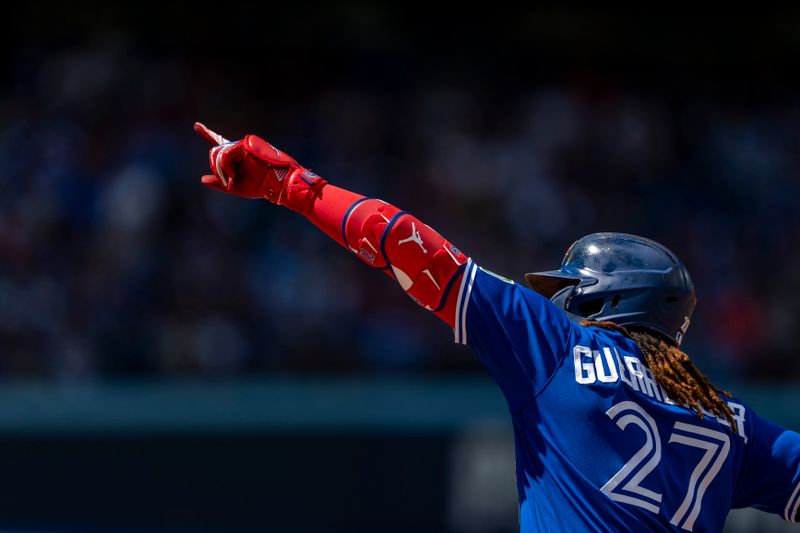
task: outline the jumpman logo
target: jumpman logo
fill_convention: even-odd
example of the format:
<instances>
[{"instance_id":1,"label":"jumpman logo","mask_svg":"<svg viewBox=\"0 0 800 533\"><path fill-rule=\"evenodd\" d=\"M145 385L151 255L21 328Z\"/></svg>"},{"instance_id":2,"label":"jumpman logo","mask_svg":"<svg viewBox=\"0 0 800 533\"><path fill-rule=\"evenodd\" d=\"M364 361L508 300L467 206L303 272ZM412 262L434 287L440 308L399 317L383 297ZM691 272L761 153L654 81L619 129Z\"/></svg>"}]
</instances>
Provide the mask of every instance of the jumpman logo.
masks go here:
<instances>
[{"instance_id":1,"label":"jumpman logo","mask_svg":"<svg viewBox=\"0 0 800 533\"><path fill-rule=\"evenodd\" d=\"M415 224L412 220L412 233L409 238L403 239L398 241L398 245L403 244L409 242L414 242L419 245L423 252L423 253L427 253L427 251L423 245L423 242L419 231L416 231Z\"/></svg>"}]
</instances>

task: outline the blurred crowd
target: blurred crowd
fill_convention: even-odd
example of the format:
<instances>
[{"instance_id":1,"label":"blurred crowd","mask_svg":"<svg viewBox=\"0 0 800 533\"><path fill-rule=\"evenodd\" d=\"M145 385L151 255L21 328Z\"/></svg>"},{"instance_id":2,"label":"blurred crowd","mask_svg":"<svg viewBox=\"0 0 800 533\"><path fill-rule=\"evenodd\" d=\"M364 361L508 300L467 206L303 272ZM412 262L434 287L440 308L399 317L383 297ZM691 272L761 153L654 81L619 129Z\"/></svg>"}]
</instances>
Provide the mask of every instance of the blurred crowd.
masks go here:
<instances>
[{"instance_id":1,"label":"blurred crowd","mask_svg":"<svg viewBox=\"0 0 800 533\"><path fill-rule=\"evenodd\" d=\"M293 213L262 202L229 197L202 188L198 177L207 170L206 145L192 133L192 121L201 119L230 138L259 133L332 182L367 195L380 197L416 214L489 269L521 281L524 272L555 268L571 241L594 230L639 233L668 245L689 265L700 301L684 347L713 376L799 378L800 364L792 343L800 325L800 194L800 97L750 102L718 100L704 90L671 95L601 75L565 77L515 87L408 72L400 89L378 82L368 63L329 82L316 77L294 92L282 75L248 74L217 56L207 61L179 53L155 53L128 36L114 33L64 47L22 45L7 66L0 89L0 368L5 377L45 376L66 379L145 376L232 376L272 373L465 373L481 371L469 351L453 345L450 329L416 306L380 272L370 270Z\"/></svg>"}]
</instances>

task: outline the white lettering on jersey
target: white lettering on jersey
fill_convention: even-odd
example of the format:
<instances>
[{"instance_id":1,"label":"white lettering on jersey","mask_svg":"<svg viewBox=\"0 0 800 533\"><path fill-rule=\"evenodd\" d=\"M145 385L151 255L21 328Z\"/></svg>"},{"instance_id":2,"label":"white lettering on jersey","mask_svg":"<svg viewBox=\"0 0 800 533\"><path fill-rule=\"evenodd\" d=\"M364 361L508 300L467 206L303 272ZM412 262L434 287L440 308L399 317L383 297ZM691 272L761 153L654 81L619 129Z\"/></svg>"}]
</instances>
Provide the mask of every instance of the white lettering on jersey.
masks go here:
<instances>
[{"instance_id":1,"label":"white lettering on jersey","mask_svg":"<svg viewBox=\"0 0 800 533\"><path fill-rule=\"evenodd\" d=\"M619 378L617 368L612 358L611 349L605 346L602 350L606 364L605 366L601 357L601 351L597 350L593 350L594 358L594 365L597 377L601 382L608 383L612 383L617 382ZM608 368L608 373L605 369L606 365Z\"/></svg>"},{"instance_id":2,"label":"white lettering on jersey","mask_svg":"<svg viewBox=\"0 0 800 533\"><path fill-rule=\"evenodd\" d=\"M575 371L575 379L580 384L593 384L596 380L595 367L595 363L592 357L592 349L581 346L575 346L573 350L573 355ZM583 361L584 357L589 358L591 361Z\"/></svg>"},{"instance_id":3,"label":"white lettering on jersey","mask_svg":"<svg viewBox=\"0 0 800 533\"><path fill-rule=\"evenodd\" d=\"M733 414L733 418L736 423L738 435L742 437L746 443L749 440L744 432L745 412L745 407L741 404L729 401L727 402ZM717 418L714 414L708 411L701 406L701 410L706 417ZM719 421L722 425L730 427L730 423L724 418L718 418Z\"/></svg>"},{"instance_id":4,"label":"white lettering on jersey","mask_svg":"<svg viewBox=\"0 0 800 533\"><path fill-rule=\"evenodd\" d=\"M636 383L632 378L630 372L627 368L627 366L623 364L621 359L619 353L617 353L617 363L619 368L619 372L621 381L629 386L635 390L638 390Z\"/></svg>"},{"instance_id":5,"label":"white lettering on jersey","mask_svg":"<svg viewBox=\"0 0 800 533\"><path fill-rule=\"evenodd\" d=\"M592 385L598 382L603 383L615 383L620 381L632 389L658 401L670 405L675 405L674 401L669 397L663 387L658 383L650 369L635 356L621 355L616 348L603 347L599 350L593 350L588 347L577 345L573 349L573 359L576 382L582 385ZM737 433L747 442L747 437L744 431L745 409L743 405L733 402L727 402L733 413L737 428ZM722 425L730 426L727 420L718 417L702 408L703 415L718 420Z\"/></svg>"},{"instance_id":6,"label":"white lettering on jersey","mask_svg":"<svg viewBox=\"0 0 800 533\"><path fill-rule=\"evenodd\" d=\"M630 356L624 356L625 364L633 381L633 389L646 394L645 386L643 378L645 377L641 369L641 363L638 358Z\"/></svg>"}]
</instances>

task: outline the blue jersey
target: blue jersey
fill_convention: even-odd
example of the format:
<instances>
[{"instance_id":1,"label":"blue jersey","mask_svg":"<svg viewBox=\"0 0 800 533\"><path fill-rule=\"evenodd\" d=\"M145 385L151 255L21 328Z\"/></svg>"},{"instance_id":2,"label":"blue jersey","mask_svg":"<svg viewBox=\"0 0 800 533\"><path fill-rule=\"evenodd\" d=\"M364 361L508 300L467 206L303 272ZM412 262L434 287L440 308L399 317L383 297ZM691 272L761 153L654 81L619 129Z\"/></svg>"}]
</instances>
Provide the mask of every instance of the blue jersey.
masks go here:
<instances>
[{"instance_id":1,"label":"blue jersey","mask_svg":"<svg viewBox=\"0 0 800 533\"><path fill-rule=\"evenodd\" d=\"M753 507L796 521L800 502L800 435L762 419L737 398L728 401L737 422L736 428L708 413L702 420L695 412L673 402L654 378L635 342L618 333L594 327L584 327L569 320L565 313L539 294L480 268L470 260L460 286L454 331L456 342L467 344L476 352L502 390L511 412L515 439L520 528L524 532L557 531L721 531L730 508Z\"/></svg>"}]
</instances>

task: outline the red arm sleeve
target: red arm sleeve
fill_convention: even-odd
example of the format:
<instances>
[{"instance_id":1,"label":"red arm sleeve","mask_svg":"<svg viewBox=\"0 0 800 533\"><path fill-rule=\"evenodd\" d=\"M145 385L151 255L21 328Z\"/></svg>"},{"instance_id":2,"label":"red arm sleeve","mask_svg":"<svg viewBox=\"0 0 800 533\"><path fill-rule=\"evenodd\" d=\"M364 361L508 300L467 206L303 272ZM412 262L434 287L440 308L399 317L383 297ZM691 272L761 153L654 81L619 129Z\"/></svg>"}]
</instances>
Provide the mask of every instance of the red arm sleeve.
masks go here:
<instances>
[{"instance_id":1,"label":"red arm sleeve","mask_svg":"<svg viewBox=\"0 0 800 533\"><path fill-rule=\"evenodd\" d=\"M431 311L453 328L455 322L456 290L468 258L464 254L435 231L413 216L381 200L365 197L326 183L317 189L313 200L305 205L306 209L298 210L326 234L370 266L382 270L398 282L406 293L421 306Z\"/></svg>"},{"instance_id":2,"label":"red arm sleeve","mask_svg":"<svg viewBox=\"0 0 800 533\"><path fill-rule=\"evenodd\" d=\"M452 327L455 323L456 291L451 290L462 277L468 258L438 233L415 217L381 200L365 197L328 184L326 180L300 165L292 157L255 135L248 135L241 141L229 142L199 123L194 128L215 146L209 151L209 160L213 175L205 175L201 181L211 188L249 198L262 198L302 214L329 236L370 266L382 270L398 282L403 290L419 305L433 312Z\"/></svg>"}]
</instances>

